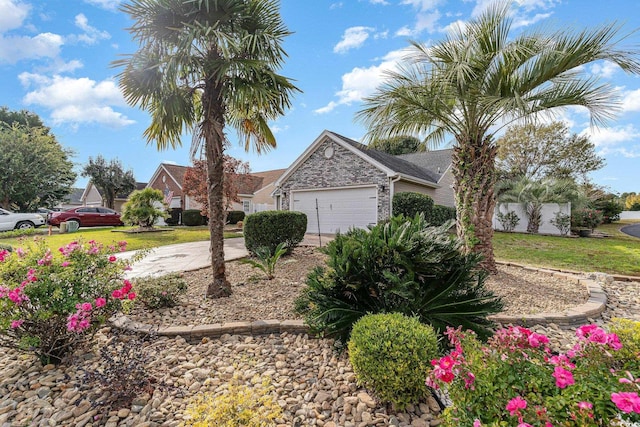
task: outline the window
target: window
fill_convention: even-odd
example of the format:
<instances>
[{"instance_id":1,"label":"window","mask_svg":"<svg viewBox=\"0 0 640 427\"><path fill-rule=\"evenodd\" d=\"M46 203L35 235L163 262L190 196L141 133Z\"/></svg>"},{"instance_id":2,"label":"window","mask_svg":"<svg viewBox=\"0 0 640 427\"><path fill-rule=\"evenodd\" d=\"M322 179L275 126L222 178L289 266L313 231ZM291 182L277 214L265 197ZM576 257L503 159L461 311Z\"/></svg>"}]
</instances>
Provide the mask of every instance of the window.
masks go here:
<instances>
[{"instance_id":1,"label":"window","mask_svg":"<svg viewBox=\"0 0 640 427\"><path fill-rule=\"evenodd\" d=\"M97 208L82 208L75 211L78 213L95 213L97 212Z\"/></svg>"},{"instance_id":2,"label":"window","mask_svg":"<svg viewBox=\"0 0 640 427\"><path fill-rule=\"evenodd\" d=\"M250 200L243 200L243 211L246 213L250 213L251 204Z\"/></svg>"}]
</instances>

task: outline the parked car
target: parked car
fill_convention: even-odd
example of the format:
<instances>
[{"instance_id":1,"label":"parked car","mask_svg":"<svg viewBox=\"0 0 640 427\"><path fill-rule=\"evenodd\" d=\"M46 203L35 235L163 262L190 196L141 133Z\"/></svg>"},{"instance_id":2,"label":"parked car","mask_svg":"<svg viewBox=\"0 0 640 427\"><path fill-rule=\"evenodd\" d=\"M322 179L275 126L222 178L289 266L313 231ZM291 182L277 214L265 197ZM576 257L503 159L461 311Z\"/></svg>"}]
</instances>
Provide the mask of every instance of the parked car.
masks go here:
<instances>
[{"instance_id":1,"label":"parked car","mask_svg":"<svg viewBox=\"0 0 640 427\"><path fill-rule=\"evenodd\" d=\"M111 209L100 207L77 207L58 212L51 212L48 218L48 223L54 226L59 226L61 222L76 222L78 226L86 227L99 226L119 226L124 225L120 217L119 213Z\"/></svg>"},{"instance_id":2,"label":"parked car","mask_svg":"<svg viewBox=\"0 0 640 427\"><path fill-rule=\"evenodd\" d=\"M45 220L41 215L34 213L14 213L0 208L0 231L6 231L16 229L27 229L39 227L45 224Z\"/></svg>"},{"instance_id":3,"label":"parked car","mask_svg":"<svg viewBox=\"0 0 640 427\"><path fill-rule=\"evenodd\" d=\"M46 220L51 212L53 212L53 210L46 208L39 208L34 212L36 213L43 217Z\"/></svg>"}]
</instances>

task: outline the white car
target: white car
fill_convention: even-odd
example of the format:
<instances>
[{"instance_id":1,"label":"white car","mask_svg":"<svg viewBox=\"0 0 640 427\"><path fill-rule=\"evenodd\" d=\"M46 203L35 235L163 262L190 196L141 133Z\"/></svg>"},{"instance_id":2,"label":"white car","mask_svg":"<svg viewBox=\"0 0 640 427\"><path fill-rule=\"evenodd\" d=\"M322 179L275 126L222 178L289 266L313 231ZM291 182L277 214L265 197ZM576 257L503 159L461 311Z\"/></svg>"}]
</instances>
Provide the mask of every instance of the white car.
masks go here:
<instances>
[{"instance_id":1,"label":"white car","mask_svg":"<svg viewBox=\"0 0 640 427\"><path fill-rule=\"evenodd\" d=\"M28 229L44 225L46 221L41 215L33 213L14 213L0 208L0 231L6 231L16 229Z\"/></svg>"}]
</instances>

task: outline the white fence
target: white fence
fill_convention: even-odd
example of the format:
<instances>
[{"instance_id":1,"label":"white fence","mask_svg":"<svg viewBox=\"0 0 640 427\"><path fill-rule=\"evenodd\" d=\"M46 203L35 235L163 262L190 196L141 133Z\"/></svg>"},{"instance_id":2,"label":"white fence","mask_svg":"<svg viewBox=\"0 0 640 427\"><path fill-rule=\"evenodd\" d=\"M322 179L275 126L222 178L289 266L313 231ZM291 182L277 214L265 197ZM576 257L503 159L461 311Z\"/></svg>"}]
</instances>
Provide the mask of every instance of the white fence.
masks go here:
<instances>
[{"instance_id":1,"label":"white fence","mask_svg":"<svg viewBox=\"0 0 640 427\"><path fill-rule=\"evenodd\" d=\"M565 214L571 215L571 203L566 203L546 203L542 205L540 227L539 225L538 233L542 234L561 235L560 230L549 222L554 219L556 212L561 212ZM518 232L527 232L528 219L526 213L524 203L498 203L495 208L493 220L493 228L496 230L504 230L496 215L500 212L505 214L511 211L515 212L519 219L519 221L513 231Z\"/></svg>"},{"instance_id":2,"label":"white fence","mask_svg":"<svg viewBox=\"0 0 640 427\"><path fill-rule=\"evenodd\" d=\"M269 204L263 203L261 204L252 204L252 213L260 212L270 210L275 210L275 205L273 204Z\"/></svg>"},{"instance_id":3,"label":"white fence","mask_svg":"<svg viewBox=\"0 0 640 427\"><path fill-rule=\"evenodd\" d=\"M640 220L640 211L624 211L620 213L620 219L623 220Z\"/></svg>"}]
</instances>

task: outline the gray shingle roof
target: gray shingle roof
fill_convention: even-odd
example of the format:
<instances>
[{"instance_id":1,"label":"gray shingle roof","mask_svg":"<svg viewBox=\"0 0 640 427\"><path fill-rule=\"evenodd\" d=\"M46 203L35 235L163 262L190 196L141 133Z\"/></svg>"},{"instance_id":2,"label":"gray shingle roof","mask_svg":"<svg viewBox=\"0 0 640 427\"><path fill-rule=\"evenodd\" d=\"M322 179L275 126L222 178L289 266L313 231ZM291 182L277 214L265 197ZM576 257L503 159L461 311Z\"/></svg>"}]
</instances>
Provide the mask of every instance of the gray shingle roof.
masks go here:
<instances>
[{"instance_id":1,"label":"gray shingle roof","mask_svg":"<svg viewBox=\"0 0 640 427\"><path fill-rule=\"evenodd\" d=\"M346 137L340 135L333 132L329 132L334 136L344 142L352 146L379 163L396 172L402 175L413 177L427 182L437 183L446 168L441 169L441 173L436 173L432 168L425 166L418 162L403 158L405 156L414 156L412 155L396 156L383 152L369 148L365 145ZM445 161L438 160L433 162L436 167ZM450 150L439 150L442 151L449 151L449 164L451 161L451 154ZM429 154L435 152L425 152L423 153L413 153L416 154ZM439 158L444 156L437 155Z\"/></svg>"},{"instance_id":2,"label":"gray shingle roof","mask_svg":"<svg viewBox=\"0 0 640 427\"><path fill-rule=\"evenodd\" d=\"M72 189L72 193L68 195L63 199L64 203L72 204L76 205L80 205L83 203L82 202L81 198L83 194L85 189L83 188L74 188Z\"/></svg>"},{"instance_id":3,"label":"gray shingle roof","mask_svg":"<svg viewBox=\"0 0 640 427\"><path fill-rule=\"evenodd\" d=\"M418 166L429 170L436 174L439 180L451 163L453 151L453 149L443 149L441 150L437 150L398 155L397 157Z\"/></svg>"}]
</instances>

